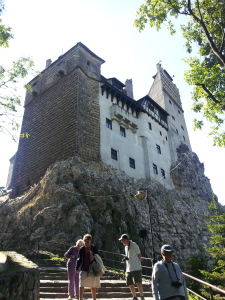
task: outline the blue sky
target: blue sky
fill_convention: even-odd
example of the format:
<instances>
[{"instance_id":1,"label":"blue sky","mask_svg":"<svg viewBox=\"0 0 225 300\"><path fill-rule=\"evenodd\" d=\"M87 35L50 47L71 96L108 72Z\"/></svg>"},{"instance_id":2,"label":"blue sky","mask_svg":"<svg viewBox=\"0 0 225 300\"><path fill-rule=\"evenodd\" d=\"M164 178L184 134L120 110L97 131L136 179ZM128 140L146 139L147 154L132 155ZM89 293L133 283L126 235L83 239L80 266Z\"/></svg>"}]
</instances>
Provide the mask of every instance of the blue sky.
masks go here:
<instances>
[{"instance_id":1,"label":"blue sky","mask_svg":"<svg viewBox=\"0 0 225 300\"><path fill-rule=\"evenodd\" d=\"M9 24L13 30L14 38L10 43L10 49L0 49L1 64L9 65L10 61L15 60L22 56L31 56L34 60L36 69L40 71L44 69L46 60L50 58L54 61L78 42L82 42L97 55L106 61L102 66L102 74L106 77L116 77L121 81L132 78L134 90L134 96L136 100L142 97L148 93L156 71L156 64L161 60L162 67L167 70L170 75L174 77L174 82L180 91L187 126L193 151L197 154L200 160L205 166L205 174L210 179L214 193L218 195L220 202L225 205L225 201L223 185L223 171L225 167L225 149L212 147L212 140L207 134L207 129L201 132L192 130L192 119L196 116L191 110L191 88L184 81L183 73L188 67L181 59L187 55L183 46L184 42L179 31L175 36L171 37L166 29L158 32L148 26L141 34L133 25L136 11L143 1L117 0L65 0L61 2L50 0L41 0L37 1L31 0L5 0L6 11L2 17L5 24ZM0 134L1 145L0 150L0 186L5 186L10 158L15 152L18 146L8 138ZM25 92L21 87L20 92L24 101Z\"/></svg>"}]
</instances>

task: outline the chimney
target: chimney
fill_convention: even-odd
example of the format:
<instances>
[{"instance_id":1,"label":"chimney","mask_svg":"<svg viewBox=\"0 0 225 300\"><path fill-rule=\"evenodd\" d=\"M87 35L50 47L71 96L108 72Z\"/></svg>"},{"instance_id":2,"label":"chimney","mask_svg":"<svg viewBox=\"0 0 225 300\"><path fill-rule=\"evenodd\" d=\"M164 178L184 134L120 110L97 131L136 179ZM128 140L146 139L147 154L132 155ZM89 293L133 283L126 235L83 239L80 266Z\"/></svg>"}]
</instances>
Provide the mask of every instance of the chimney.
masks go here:
<instances>
[{"instance_id":1,"label":"chimney","mask_svg":"<svg viewBox=\"0 0 225 300\"><path fill-rule=\"evenodd\" d=\"M133 90L132 79L127 79L125 83L127 95L128 96L133 99Z\"/></svg>"},{"instance_id":2,"label":"chimney","mask_svg":"<svg viewBox=\"0 0 225 300\"><path fill-rule=\"evenodd\" d=\"M52 61L53 60L50 59L46 60L46 64L45 68L47 68L51 65Z\"/></svg>"}]
</instances>

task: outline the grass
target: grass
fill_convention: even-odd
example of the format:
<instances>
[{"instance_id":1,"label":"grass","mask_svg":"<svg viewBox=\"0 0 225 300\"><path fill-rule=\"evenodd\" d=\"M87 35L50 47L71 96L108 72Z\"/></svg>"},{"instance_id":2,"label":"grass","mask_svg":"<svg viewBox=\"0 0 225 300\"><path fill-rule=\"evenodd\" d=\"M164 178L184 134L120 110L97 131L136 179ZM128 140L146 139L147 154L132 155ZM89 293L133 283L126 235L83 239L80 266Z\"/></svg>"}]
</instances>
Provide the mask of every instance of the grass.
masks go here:
<instances>
[{"instance_id":1,"label":"grass","mask_svg":"<svg viewBox=\"0 0 225 300\"><path fill-rule=\"evenodd\" d=\"M6 270L0 271L0 276L10 274L8 273L14 272L20 270L21 266L18 265L13 263L14 262L9 262L8 264L8 268Z\"/></svg>"}]
</instances>

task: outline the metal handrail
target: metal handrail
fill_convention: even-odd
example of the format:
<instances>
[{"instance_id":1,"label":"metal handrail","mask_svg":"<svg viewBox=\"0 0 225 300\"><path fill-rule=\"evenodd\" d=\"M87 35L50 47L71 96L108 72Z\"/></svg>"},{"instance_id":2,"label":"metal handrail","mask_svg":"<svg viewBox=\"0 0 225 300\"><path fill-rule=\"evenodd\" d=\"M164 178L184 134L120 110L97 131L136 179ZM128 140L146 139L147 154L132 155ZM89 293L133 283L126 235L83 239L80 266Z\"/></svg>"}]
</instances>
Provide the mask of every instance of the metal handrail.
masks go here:
<instances>
[{"instance_id":1,"label":"metal handrail","mask_svg":"<svg viewBox=\"0 0 225 300\"><path fill-rule=\"evenodd\" d=\"M125 263L121 260L126 256L123 254L112 252L100 250L98 251L103 254L101 256L105 266L108 268L110 268L113 270L125 273ZM142 277L149 280L151 279L152 267L152 259L150 258L142 257ZM120 268L118 268L114 267L117 266L124 266ZM108 255L113 256L111 257L105 257ZM117 259L115 259L115 256L117 256Z\"/></svg>"},{"instance_id":2,"label":"metal handrail","mask_svg":"<svg viewBox=\"0 0 225 300\"><path fill-rule=\"evenodd\" d=\"M216 290L220 292L221 293L225 294L225 290L223 290L211 284L197 278L188 274L183 272L184 275L194 280L203 284Z\"/></svg>"},{"instance_id":3,"label":"metal handrail","mask_svg":"<svg viewBox=\"0 0 225 300\"><path fill-rule=\"evenodd\" d=\"M187 290L198 297L203 300L207 300L207 299L201 296L195 292L188 288L187 289Z\"/></svg>"}]
</instances>

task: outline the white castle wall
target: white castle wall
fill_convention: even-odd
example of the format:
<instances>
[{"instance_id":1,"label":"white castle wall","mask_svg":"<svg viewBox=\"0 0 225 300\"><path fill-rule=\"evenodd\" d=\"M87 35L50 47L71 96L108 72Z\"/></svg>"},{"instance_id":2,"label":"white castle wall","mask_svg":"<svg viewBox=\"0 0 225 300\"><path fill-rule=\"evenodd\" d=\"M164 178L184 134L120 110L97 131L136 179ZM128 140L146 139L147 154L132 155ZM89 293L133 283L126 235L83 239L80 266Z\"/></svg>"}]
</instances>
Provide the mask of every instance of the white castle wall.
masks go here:
<instances>
[{"instance_id":1,"label":"white castle wall","mask_svg":"<svg viewBox=\"0 0 225 300\"><path fill-rule=\"evenodd\" d=\"M137 125L137 130L135 133L130 129L126 129L126 138L120 135L120 123L116 120L112 120L112 126L112 130L106 127L106 118L112 119L111 107L116 105L115 101L111 102L111 97L107 98L105 92L100 98L100 150L101 158L106 164L123 171L128 175L137 179L144 178L154 181L155 180L159 181L168 188L173 188L173 184L169 174L170 173L171 159L168 137L168 132L164 128L145 113L141 112L137 118L134 111L133 115L121 107L118 107L124 115ZM118 159L116 160L111 158L111 147L117 151ZM135 169L131 168L129 164L129 157L135 159ZM158 174L154 174L153 169L153 164L157 165ZM165 171L166 176L165 180L161 175L161 168ZM161 155L157 151L156 145L159 145L161 150ZM152 130L149 129L149 121L151 124Z\"/></svg>"}]
</instances>

